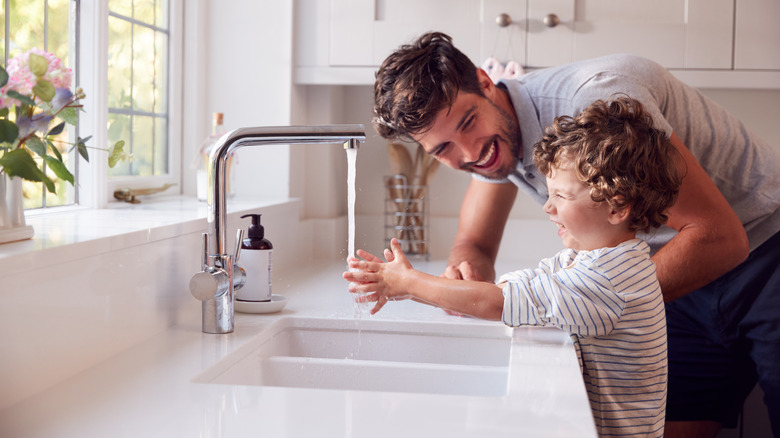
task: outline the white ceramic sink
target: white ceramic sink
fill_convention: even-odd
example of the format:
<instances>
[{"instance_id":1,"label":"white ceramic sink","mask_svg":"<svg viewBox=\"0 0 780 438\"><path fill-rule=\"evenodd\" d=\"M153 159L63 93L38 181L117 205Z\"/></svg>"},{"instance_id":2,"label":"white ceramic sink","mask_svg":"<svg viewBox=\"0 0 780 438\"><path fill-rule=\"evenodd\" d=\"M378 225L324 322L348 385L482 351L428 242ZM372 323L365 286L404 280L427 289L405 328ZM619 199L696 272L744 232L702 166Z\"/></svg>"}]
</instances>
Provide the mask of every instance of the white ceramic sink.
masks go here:
<instances>
[{"instance_id":1,"label":"white ceramic sink","mask_svg":"<svg viewBox=\"0 0 780 438\"><path fill-rule=\"evenodd\" d=\"M457 324L363 319L352 320L342 319L287 317L277 321L244 345L193 379L196 382L222 384L425 393L502 397L507 393L512 336L512 330L502 325Z\"/></svg>"}]
</instances>

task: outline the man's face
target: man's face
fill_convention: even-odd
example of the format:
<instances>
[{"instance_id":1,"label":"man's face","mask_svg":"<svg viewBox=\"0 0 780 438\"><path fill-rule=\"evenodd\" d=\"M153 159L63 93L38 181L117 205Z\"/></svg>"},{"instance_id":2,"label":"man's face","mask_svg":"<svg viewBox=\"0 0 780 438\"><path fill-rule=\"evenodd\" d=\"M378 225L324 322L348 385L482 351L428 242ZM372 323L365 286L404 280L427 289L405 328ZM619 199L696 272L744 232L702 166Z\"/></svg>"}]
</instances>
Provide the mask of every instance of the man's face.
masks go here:
<instances>
[{"instance_id":1,"label":"man's face","mask_svg":"<svg viewBox=\"0 0 780 438\"><path fill-rule=\"evenodd\" d=\"M483 97L473 93L460 92L457 96L451 108L445 108L437 115L430 130L413 137L431 155L446 165L457 170L477 173L489 178L503 179L514 170L520 154L520 134L517 121L508 111L494 103L490 98L492 94L486 93L488 97ZM494 86L492 90L496 93L504 93Z\"/></svg>"}]
</instances>

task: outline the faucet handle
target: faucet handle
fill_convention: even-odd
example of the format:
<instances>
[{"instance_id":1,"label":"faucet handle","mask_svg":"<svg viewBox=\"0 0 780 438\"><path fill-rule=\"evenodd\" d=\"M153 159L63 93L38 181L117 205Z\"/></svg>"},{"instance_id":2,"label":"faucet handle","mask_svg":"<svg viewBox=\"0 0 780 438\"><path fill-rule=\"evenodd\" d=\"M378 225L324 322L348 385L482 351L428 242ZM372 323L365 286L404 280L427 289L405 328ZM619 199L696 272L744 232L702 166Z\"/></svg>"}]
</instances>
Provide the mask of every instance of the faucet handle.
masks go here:
<instances>
[{"instance_id":1,"label":"faucet handle","mask_svg":"<svg viewBox=\"0 0 780 438\"><path fill-rule=\"evenodd\" d=\"M237 231L236 236L236 242L234 259L234 263L238 261L241 253L243 237L243 229L239 228Z\"/></svg>"},{"instance_id":2,"label":"faucet handle","mask_svg":"<svg viewBox=\"0 0 780 438\"><path fill-rule=\"evenodd\" d=\"M230 280L228 273L219 266L211 266L209 262L211 257L209 253L209 237L208 233L203 233L202 238L203 249L201 262L202 266L202 270L194 275L190 281L190 293L197 299L201 301L206 301L221 296L229 290Z\"/></svg>"},{"instance_id":3,"label":"faucet handle","mask_svg":"<svg viewBox=\"0 0 780 438\"><path fill-rule=\"evenodd\" d=\"M226 293L229 289L230 280L228 274L222 269L209 267L205 270L194 274L190 281L190 292L195 298L201 301L205 301L216 298Z\"/></svg>"},{"instance_id":4,"label":"faucet handle","mask_svg":"<svg viewBox=\"0 0 780 438\"><path fill-rule=\"evenodd\" d=\"M202 250L201 269L204 271L208 270L209 266L209 237L208 233L202 233Z\"/></svg>"},{"instance_id":5,"label":"faucet handle","mask_svg":"<svg viewBox=\"0 0 780 438\"><path fill-rule=\"evenodd\" d=\"M243 237L243 229L239 228L236 235L236 242L235 255L233 259L233 285L234 291L241 289L244 285L246 281L246 271L236 263L239 259L241 253Z\"/></svg>"}]
</instances>

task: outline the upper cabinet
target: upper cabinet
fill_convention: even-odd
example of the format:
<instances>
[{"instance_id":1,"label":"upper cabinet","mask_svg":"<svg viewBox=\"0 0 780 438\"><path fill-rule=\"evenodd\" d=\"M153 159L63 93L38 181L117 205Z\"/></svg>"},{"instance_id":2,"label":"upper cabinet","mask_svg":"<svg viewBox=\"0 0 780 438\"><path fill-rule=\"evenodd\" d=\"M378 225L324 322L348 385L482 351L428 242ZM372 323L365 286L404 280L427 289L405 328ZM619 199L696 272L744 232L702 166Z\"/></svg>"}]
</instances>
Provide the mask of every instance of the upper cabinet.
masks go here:
<instances>
[{"instance_id":1,"label":"upper cabinet","mask_svg":"<svg viewBox=\"0 0 780 438\"><path fill-rule=\"evenodd\" d=\"M595 1L574 0L295 0L295 82L303 84L373 84L375 71L389 53L427 31L436 30L449 34L457 46L479 66L488 57L517 62L529 69L552 66L613 53L632 53L654 60L694 86L733 88L780 88L780 28L769 21L780 15L780 2L773 0L604 0Z\"/></svg>"},{"instance_id":2,"label":"upper cabinet","mask_svg":"<svg viewBox=\"0 0 780 438\"><path fill-rule=\"evenodd\" d=\"M700 69L730 69L732 60L731 52L733 27L733 0L609 0L587 1L559 0L531 0L526 19L528 31L528 51L525 65L532 67L546 67L614 53L631 53L651 59L668 68L677 69L689 68Z\"/></svg>"}]
</instances>

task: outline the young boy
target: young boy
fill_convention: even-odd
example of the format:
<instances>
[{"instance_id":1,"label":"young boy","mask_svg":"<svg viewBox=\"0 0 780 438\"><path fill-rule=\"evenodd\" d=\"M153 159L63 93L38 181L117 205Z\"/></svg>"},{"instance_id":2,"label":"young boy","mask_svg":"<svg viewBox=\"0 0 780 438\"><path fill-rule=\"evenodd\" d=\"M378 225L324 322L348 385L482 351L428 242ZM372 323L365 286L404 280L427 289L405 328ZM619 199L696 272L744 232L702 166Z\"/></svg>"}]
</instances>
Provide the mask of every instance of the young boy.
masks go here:
<instances>
[{"instance_id":1,"label":"young boy","mask_svg":"<svg viewBox=\"0 0 780 438\"><path fill-rule=\"evenodd\" d=\"M575 118L558 117L534 149L534 163L546 177L549 197L543 208L558 227L558 233L567 249L540 263L537 268L511 272L500 277L497 284L437 277L414 270L395 239L385 254L387 263L364 251L357 251L364 260L351 258L344 278L350 282L350 292L368 293L357 299L376 303L371 313L376 313L390 300L410 299L484 319L501 320L509 326L550 325L569 331L575 344L597 429L601 436L625 435L663 437L667 378L666 326L663 299L646 242L636 238L636 230L648 231L666 222L666 212L676 199L683 171L678 157L666 134L652 127L652 120L638 101L620 95L609 102L596 101Z\"/></svg>"}]
</instances>

